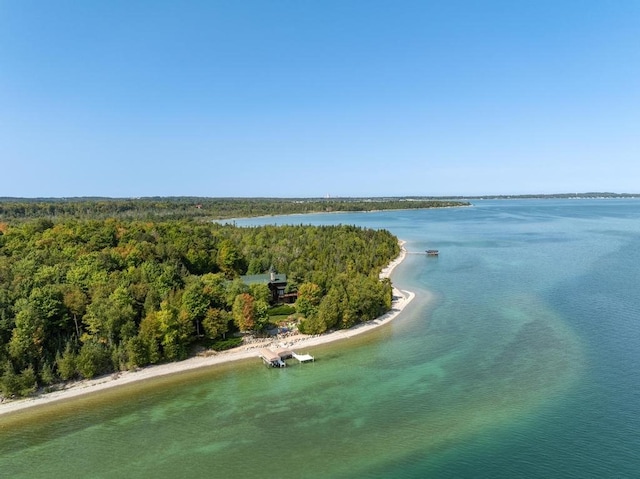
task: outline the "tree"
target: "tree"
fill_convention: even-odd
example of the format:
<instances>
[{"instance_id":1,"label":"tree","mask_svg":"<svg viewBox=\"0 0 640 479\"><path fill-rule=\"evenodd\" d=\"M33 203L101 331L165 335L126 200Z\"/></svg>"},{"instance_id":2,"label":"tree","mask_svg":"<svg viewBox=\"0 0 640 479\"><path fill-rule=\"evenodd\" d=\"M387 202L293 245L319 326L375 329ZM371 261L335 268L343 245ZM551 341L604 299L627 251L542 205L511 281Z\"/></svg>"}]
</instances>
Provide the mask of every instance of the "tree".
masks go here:
<instances>
[{"instance_id":1,"label":"tree","mask_svg":"<svg viewBox=\"0 0 640 479\"><path fill-rule=\"evenodd\" d=\"M298 326L300 332L304 334L322 334L327 330L326 326L318 316L314 316L316 317L306 318L301 321Z\"/></svg>"},{"instance_id":2,"label":"tree","mask_svg":"<svg viewBox=\"0 0 640 479\"><path fill-rule=\"evenodd\" d=\"M230 308L232 307L238 295L245 293L249 293L249 286L244 283L240 278L237 278L232 281L226 284L225 295L226 305Z\"/></svg>"},{"instance_id":3,"label":"tree","mask_svg":"<svg viewBox=\"0 0 640 479\"><path fill-rule=\"evenodd\" d=\"M316 314L318 305L319 305L322 298L322 290L316 283L302 283L298 289L298 297L296 303L296 311L305 317L311 317Z\"/></svg>"},{"instance_id":4,"label":"tree","mask_svg":"<svg viewBox=\"0 0 640 479\"><path fill-rule=\"evenodd\" d=\"M34 393L37 388L37 379L35 371L33 365L29 365L24 369L21 372L19 376L19 384L20 388L18 392L19 395L24 397Z\"/></svg>"},{"instance_id":5,"label":"tree","mask_svg":"<svg viewBox=\"0 0 640 479\"><path fill-rule=\"evenodd\" d=\"M76 363L77 357L70 341L66 346L65 350L63 354L58 353L56 357L56 364L59 376L63 380L69 380L73 378L77 375L77 367Z\"/></svg>"},{"instance_id":6,"label":"tree","mask_svg":"<svg viewBox=\"0 0 640 479\"><path fill-rule=\"evenodd\" d=\"M224 240L220 242L218 249L217 260L219 269L224 273L227 278L232 278L236 276L240 273L242 266L242 259L240 253L235 245L230 240Z\"/></svg>"},{"instance_id":7,"label":"tree","mask_svg":"<svg viewBox=\"0 0 640 479\"><path fill-rule=\"evenodd\" d=\"M272 296L271 290L270 290L268 285L264 283L254 283L249 286L250 293L253 298L257 301L262 301L268 305L270 303Z\"/></svg>"},{"instance_id":8,"label":"tree","mask_svg":"<svg viewBox=\"0 0 640 479\"><path fill-rule=\"evenodd\" d=\"M170 301L166 300L161 304L161 309L157 314L157 318L162 336L161 343L165 359L173 361L187 357L188 347L194 329L189 317L185 312L180 310Z\"/></svg>"},{"instance_id":9,"label":"tree","mask_svg":"<svg viewBox=\"0 0 640 479\"><path fill-rule=\"evenodd\" d=\"M234 322L240 331L249 331L254 329L256 324L256 314L254 297L247 293L243 293L236 296L236 298L233 304L232 313Z\"/></svg>"},{"instance_id":10,"label":"tree","mask_svg":"<svg viewBox=\"0 0 640 479\"><path fill-rule=\"evenodd\" d=\"M269 305L267 301L261 300L255 300L254 302L255 322L254 329L260 331L264 330L268 323L269 319Z\"/></svg>"},{"instance_id":11,"label":"tree","mask_svg":"<svg viewBox=\"0 0 640 479\"><path fill-rule=\"evenodd\" d=\"M383 312L391 309L393 300L393 287L390 278L385 278L381 280L380 285L383 302Z\"/></svg>"},{"instance_id":12,"label":"tree","mask_svg":"<svg viewBox=\"0 0 640 479\"><path fill-rule=\"evenodd\" d=\"M212 339L225 334L228 330L229 321L232 319L232 315L226 311L218 308L209 308L202 323L206 336Z\"/></svg>"},{"instance_id":13,"label":"tree","mask_svg":"<svg viewBox=\"0 0 640 479\"><path fill-rule=\"evenodd\" d=\"M361 275L358 275L349 279L347 286L348 309L354 312L357 321L368 321L374 319L378 316L386 311L385 306L385 287L379 280Z\"/></svg>"},{"instance_id":14,"label":"tree","mask_svg":"<svg viewBox=\"0 0 640 479\"><path fill-rule=\"evenodd\" d=\"M127 359L128 360L127 367L129 369L134 369L149 364L149 357L148 350L142 338L138 335L128 339L125 346Z\"/></svg>"},{"instance_id":15,"label":"tree","mask_svg":"<svg viewBox=\"0 0 640 479\"><path fill-rule=\"evenodd\" d=\"M219 273L209 273L200 277L203 285L203 291L209 301L209 304L213 307L223 307L227 304L226 299L226 293L225 286L226 280L223 274Z\"/></svg>"},{"instance_id":16,"label":"tree","mask_svg":"<svg viewBox=\"0 0 640 479\"><path fill-rule=\"evenodd\" d=\"M113 370L108 349L102 344L94 340L90 340L82 346L76 360L77 370L85 379L90 379L98 375L106 373Z\"/></svg>"},{"instance_id":17,"label":"tree","mask_svg":"<svg viewBox=\"0 0 640 479\"><path fill-rule=\"evenodd\" d=\"M343 304L346 300L342 291L336 287L332 287L327 294L322 300L318 308L318 313L317 315L320 323L324 326L325 330L336 327L339 323L343 314Z\"/></svg>"},{"instance_id":18,"label":"tree","mask_svg":"<svg viewBox=\"0 0 640 479\"><path fill-rule=\"evenodd\" d=\"M21 300L15 305L18 310L15 320L15 325L9 345L9 354L18 364L27 365L37 363L43 355L44 351L44 344L46 339L45 328L46 325L44 320L38 313L33 305L29 301Z\"/></svg>"},{"instance_id":19,"label":"tree","mask_svg":"<svg viewBox=\"0 0 640 479\"><path fill-rule=\"evenodd\" d=\"M14 325L13 301L12 296L8 288L5 287L2 283L2 279L0 276L0 348L10 340L11 335Z\"/></svg>"},{"instance_id":20,"label":"tree","mask_svg":"<svg viewBox=\"0 0 640 479\"><path fill-rule=\"evenodd\" d=\"M203 274L211 271L215 264L212 260L211 255L207 250L199 248L189 248L185 255L185 258L189 271L195 274Z\"/></svg>"},{"instance_id":21,"label":"tree","mask_svg":"<svg viewBox=\"0 0 640 479\"><path fill-rule=\"evenodd\" d=\"M126 288L122 287L117 287L109 297L96 297L88 307L83 319L92 337L98 341L105 342L111 347L117 345L120 339L127 339L131 334L131 327L126 323L132 323L135 317L135 312L132 304L132 300ZM128 337L123 337L123 332L128 333Z\"/></svg>"},{"instance_id":22,"label":"tree","mask_svg":"<svg viewBox=\"0 0 640 479\"><path fill-rule=\"evenodd\" d=\"M204 285L200 278L196 278L187 285L182 296L182 308L196 327L197 334L200 335L200 326L210 306L210 300L205 293L204 289Z\"/></svg>"},{"instance_id":23,"label":"tree","mask_svg":"<svg viewBox=\"0 0 640 479\"><path fill-rule=\"evenodd\" d=\"M20 390L20 380L19 376L15 372L13 365L8 359L4 364L2 376L0 376L0 390L4 397L11 397L17 394Z\"/></svg>"},{"instance_id":24,"label":"tree","mask_svg":"<svg viewBox=\"0 0 640 479\"><path fill-rule=\"evenodd\" d=\"M86 295L79 286L69 285L63 295L63 304L68 309L72 316L76 332L76 337L80 339L80 331L78 317L82 317L85 313L88 299Z\"/></svg>"},{"instance_id":25,"label":"tree","mask_svg":"<svg viewBox=\"0 0 640 479\"><path fill-rule=\"evenodd\" d=\"M53 368L49 362L45 362L42 367L40 374L41 381L43 385L47 386L52 384L56 382L56 375Z\"/></svg>"},{"instance_id":26,"label":"tree","mask_svg":"<svg viewBox=\"0 0 640 479\"><path fill-rule=\"evenodd\" d=\"M32 365L29 365L18 374L14 370L13 366L9 360L5 364L3 373L0 377L0 391L4 397L20 396L22 397L27 396L35 392L37 388L37 379L35 371Z\"/></svg>"},{"instance_id":27,"label":"tree","mask_svg":"<svg viewBox=\"0 0 640 479\"><path fill-rule=\"evenodd\" d=\"M162 357L160 345L163 337L161 325L158 316L158 312L152 311L146 315L140 324L139 332L138 336L145 347L147 364L156 364Z\"/></svg>"}]
</instances>

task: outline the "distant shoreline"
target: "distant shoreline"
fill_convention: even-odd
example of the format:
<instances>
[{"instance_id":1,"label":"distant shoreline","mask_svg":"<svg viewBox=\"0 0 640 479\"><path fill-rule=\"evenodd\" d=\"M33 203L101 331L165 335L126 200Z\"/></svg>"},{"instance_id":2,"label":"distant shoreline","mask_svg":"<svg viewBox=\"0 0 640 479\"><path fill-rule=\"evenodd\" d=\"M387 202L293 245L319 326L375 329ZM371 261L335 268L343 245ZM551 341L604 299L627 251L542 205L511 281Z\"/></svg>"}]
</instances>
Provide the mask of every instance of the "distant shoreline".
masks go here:
<instances>
[{"instance_id":1,"label":"distant shoreline","mask_svg":"<svg viewBox=\"0 0 640 479\"><path fill-rule=\"evenodd\" d=\"M285 217L306 216L304 217L323 215L354 214L358 213L365 214L387 212L396 212L411 211L430 210L443 209L462 208L473 207L474 205L470 203L468 204L453 205L424 208L408 208L386 209L358 210L353 211L349 210L319 211L310 212L306 213L302 212L280 214L280 213L250 216L216 219L212 219L211 222L222 224L232 224L236 222L276 218L281 217Z\"/></svg>"},{"instance_id":2,"label":"distant shoreline","mask_svg":"<svg viewBox=\"0 0 640 479\"><path fill-rule=\"evenodd\" d=\"M123 371L89 380L82 380L66 384L62 389L26 398L6 401L0 404L0 416L40 406L62 401L148 379L155 378L244 359L256 358L256 367L263 367L258 360L258 352L261 348L270 346L277 347L282 346L296 350L336 341L358 335L386 324L398 316L402 311L416 296L413 292L400 290L394 287L392 307L387 313L371 321L360 323L349 329L333 331L319 335L308 335L298 334L277 338L266 338L222 352L210 352L181 361L149 366L136 371ZM389 278L393 270L406 258L407 252L404 246L405 242L400 240L401 253L380 272L380 279Z\"/></svg>"}]
</instances>

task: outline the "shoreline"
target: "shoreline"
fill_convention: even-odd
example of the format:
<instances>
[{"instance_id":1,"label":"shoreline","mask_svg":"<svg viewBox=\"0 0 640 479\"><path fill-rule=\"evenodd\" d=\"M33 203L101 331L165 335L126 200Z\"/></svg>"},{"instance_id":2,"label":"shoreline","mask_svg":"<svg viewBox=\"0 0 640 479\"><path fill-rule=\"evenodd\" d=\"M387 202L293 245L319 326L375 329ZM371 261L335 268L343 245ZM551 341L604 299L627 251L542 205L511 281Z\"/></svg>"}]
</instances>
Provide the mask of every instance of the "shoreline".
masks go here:
<instances>
[{"instance_id":1,"label":"shoreline","mask_svg":"<svg viewBox=\"0 0 640 479\"><path fill-rule=\"evenodd\" d=\"M135 371L123 371L89 380L82 380L66 384L62 389L36 395L32 397L6 401L0 404L0 416L56 402L62 401L148 379L160 377L245 359L254 358L259 359L258 352L263 347L286 347L292 349L297 349L315 346L349 338L366 332L388 323L399 315L403 310L415 297L415 293L393 287L393 299L391 309L380 317L364 323L360 323L346 330L337 330L317 335L305 335L298 333L294 335L259 340L223 352L208 352L182 361L148 366ZM401 240L401 253L380 272L380 279L389 278L392 272L408 255L404 246L406 242Z\"/></svg>"},{"instance_id":2,"label":"shoreline","mask_svg":"<svg viewBox=\"0 0 640 479\"><path fill-rule=\"evenodd\" d=\"M460 205L442 206L422 208L405 208L385 209L354 211L343 210L331 211L317 211L304 213L300 212L296 213L280 214L271 214L243 217L238 217L219 219L212 219L211 221L218 223L228 222L232 223L238 221L260 219L267 219L279 217L304 216L327 214L373 213L386 212L411 211L433 209L439 209L460 208L474 206L470 201L468 205ZM465 201L463 200L450 200L453 201Z\"/></svg>"}]
</instances>

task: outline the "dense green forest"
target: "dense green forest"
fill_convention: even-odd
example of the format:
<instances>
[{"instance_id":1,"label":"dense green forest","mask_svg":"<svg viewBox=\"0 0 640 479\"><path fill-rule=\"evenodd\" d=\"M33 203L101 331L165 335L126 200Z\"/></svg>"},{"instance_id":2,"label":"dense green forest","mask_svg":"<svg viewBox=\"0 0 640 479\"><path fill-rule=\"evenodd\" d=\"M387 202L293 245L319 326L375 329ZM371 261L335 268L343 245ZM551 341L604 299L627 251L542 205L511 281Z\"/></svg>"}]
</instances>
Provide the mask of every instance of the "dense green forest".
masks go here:
<instances>
[{"instance_id":1,"label":"dense green forest","mask_svg":"<svg viewBox=\"0 0 640 479\"><path fill-rule=\"evenodd\" d=\"M336 199L293 199L271 198L209 198L185 197L159 198L122 199L104 198L32 199L0 198L0 221L23 219L44 218L54 219L65 218L104 219L112 217L135 219L183 219L187 218L222 219L271 215L299 214L322 212L388 210L392 209L417 209L469 205L467 202L419 198Z\"/></svg>"},{"instance_id":2,"label":"dense green forest","mask_svg":"<svg viewBox=\"0 0 640 479\"><path fill-rule=\"evenodd\" d=\"M319 333L331 328L342 328L376 317L391 307L391 282L378 280L378 271L399 253L397 239L388 232L349 226L267 226L244 228L189 219L146 221L115 219L41 219L0 223L0 385L3 396L27 395L41 387L76 378L90 378L100 374L186 358L197 347L225 344L239 331L260 331L268 327L273 315L292 312L286 308L271 308L268 286L262 284L246 286L239 275L263 273L272 266L289 277L288 289L297 291L296 316L302 332Z\"/></svg>"}]
</instances>

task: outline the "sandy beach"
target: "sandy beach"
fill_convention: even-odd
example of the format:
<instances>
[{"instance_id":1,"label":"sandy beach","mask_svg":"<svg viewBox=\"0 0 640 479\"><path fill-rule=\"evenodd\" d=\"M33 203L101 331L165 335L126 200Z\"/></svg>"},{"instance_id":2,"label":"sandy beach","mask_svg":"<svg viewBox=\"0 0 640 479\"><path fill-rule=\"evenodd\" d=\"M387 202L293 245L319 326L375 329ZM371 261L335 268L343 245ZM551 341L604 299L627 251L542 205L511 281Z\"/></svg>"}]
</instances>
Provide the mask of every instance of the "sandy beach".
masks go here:
<instances>
[{"instance_id":1,"label":"sandy beach","mask_svg":"<svg viewBox=\"0 0 640 479\"><path fill-rule=\"evenodd\" d=\"M317 335L292 334L282 337L259 339L230 350L221 352L208 351L202 354L183 361L150 366L134 371L119 372L93 379L67 383L62 389L26 398L2 402L0 406L0 415L7 414L58 401L66 400L87 394L143 380L244 359L255 358L258 366L258 351L265 347L286 347L293 350L297 350L352 337L383 325L396 318L415 296L413 292L400 290L394 287L392 307L390 311L374 320L359 324L347 330L339 330ZM402 240L401 243L401 254L381 271L380 278L388 278L396 266L404 260L407 253Z\"/></svg>"}]
</instances>

